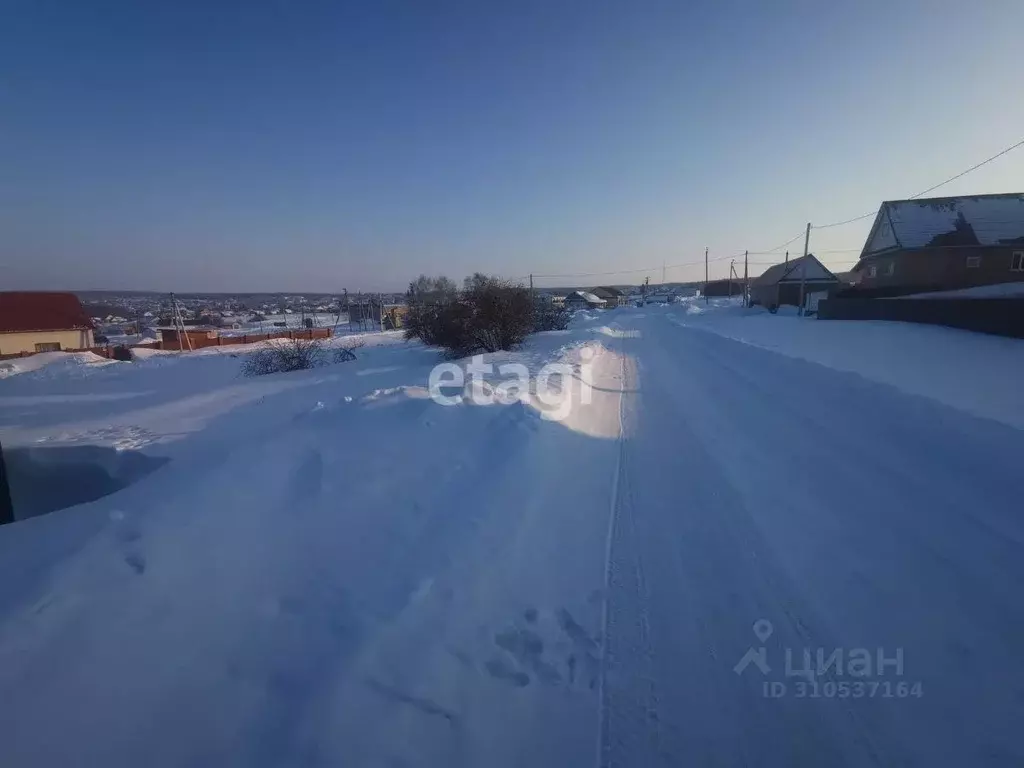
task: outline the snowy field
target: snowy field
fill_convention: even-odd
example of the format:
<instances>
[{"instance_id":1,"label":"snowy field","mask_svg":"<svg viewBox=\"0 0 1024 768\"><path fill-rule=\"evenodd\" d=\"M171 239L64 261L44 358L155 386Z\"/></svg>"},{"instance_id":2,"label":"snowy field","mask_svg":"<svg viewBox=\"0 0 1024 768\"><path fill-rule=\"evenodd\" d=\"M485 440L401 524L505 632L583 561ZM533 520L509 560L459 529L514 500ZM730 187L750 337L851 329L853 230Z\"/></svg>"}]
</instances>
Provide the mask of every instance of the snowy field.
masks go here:
<instances>
[{"instance_id":1,"label":"snowy field","mask_svg":"<svg viewBox=\"0 0 1024 768\"><path fill-rule=\"evenodd\" d=\"M11 372L0 382L0 437L34 517L0 528L0 691L11 705L0 720L0 765L476 766L677 765L1024 765L1022 635L1024 451L1024 342L924 326L813 320L748 310L719 300L576 314L571 330L536 335L519 351L485 356L494 364L563 362L575 372L560 383L574 405L566 419L552 419L541 403L439 405L427 397L428 379L441 354L393 333L365 335L357 361L250 379L239 376L245 346L172 354L143 350L132 364L63 355ZM787 677L784 653L841 653L821 676ZM890 661L853 678L849 657L862 648ZM85 492L102 498L55 511ZM748 651L765 666L736 670Z\"/></svg>"}]
</instances>

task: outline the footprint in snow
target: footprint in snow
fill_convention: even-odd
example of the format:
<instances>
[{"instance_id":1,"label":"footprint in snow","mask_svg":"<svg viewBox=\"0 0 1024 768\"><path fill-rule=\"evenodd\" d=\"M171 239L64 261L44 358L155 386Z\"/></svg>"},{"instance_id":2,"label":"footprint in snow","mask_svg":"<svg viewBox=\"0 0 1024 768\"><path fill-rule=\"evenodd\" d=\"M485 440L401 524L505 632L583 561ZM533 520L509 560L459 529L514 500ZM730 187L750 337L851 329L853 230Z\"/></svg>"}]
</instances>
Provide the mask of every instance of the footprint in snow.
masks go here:
<instances>
[{"instance_id":1,"label":"footprint in snow","mask_svg":"<svg viewBox=\"0 0 1024 768\"><path fill-rule=\"evenodd\" d=\"M484 663L485 669L494 679L519 687L524 687L534 680L550 686L585 684L591 690L596 688L600 667L600 645L566 609L562 608L553 614L543 614L531 606L521 614L526 626L517 623L495 634L492 640L501 653Z\"/></svg>"},{"instance_id":2,"label":"footprint in snow","mask_svg":"<svg viewBox=\"0 0 1024 768\"><path fill-rule=\"evenodd\" d=\"M112 510L109 515L112 525L112 535L123 555L124 562L137 574L141 575L146 569L146 559L131 546L135 544L141 539L141 533L137 526L130 522L124 512L120 510Z\"/></svg>"}]
</instances>

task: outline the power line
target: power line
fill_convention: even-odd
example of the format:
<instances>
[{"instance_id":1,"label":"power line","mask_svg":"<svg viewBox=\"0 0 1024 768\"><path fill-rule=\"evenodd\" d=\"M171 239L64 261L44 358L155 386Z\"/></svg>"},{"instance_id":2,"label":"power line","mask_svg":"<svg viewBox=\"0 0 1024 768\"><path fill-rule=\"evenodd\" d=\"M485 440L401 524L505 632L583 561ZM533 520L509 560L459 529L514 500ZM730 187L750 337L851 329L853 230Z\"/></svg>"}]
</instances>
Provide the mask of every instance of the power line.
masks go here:
<instances>
[{"instance_id":1,"label":"power line","mask_svg":"<svg viewBox=\"0 0 1024 768\"><path fill-rule=\"evenodd\" d=\"M783 243L773 248L761 251L749 251L750 254L765 255L778 251L796 241L805 235L803 230L797 234L797 235Z\"/></svg>"},{"instance_id":2,"label":"power line","mask_svg":"<svg viewBox=\"0 0 1024 768\"><path fill-rule=\"evenodd\" d=\"M824 225L812 225L812 229L825 229L840 226L858 221L873 216L877 215L877 209L876 209L859 216L845 220Z\"/></svg>"},{"instance_id":3,"label":"power line","mask_svg":"<svg viewBox=\"0 0 1024 768\"><path fill-rule=\"evenodd\" d=\"M908 198L909 200L917 199L976 170L1023 145L1024 138L988 158ZM559 279L628 275L656 271L660 267L654 266L642 268L597 272L553 274L534 274L534 278ZM818 230L832 228L856 222L877 215L877 209L851 218L822 225L812 225L812 229ZM771 255L802 238L806 233L802 231L776 247L761 251L749 251L753 255ZM668 265L660 265L662 270L700 265L705 260L695 260ZM708 259L708 263L740 258L744 253L737 253ZM850 248L819 251L819 254L829 253L856 252L862 249ZM988 224L996 226L1002 223L1010 223L997 220L979 220L978 225ZM527 280L524 276L515 280ZM919 234L928 234L926 231ZM757 264L762 262L751 262Z\"/></svg>"},{"instance_id":4,"label":"power line","mask_svg":"<svg viewBox=\"0 0 1024 768\"><path fill-rule=\"evenodd\" d=\"M949 183L958 179L1021 146L1024 145L1024 138L994 155L959 173L906 199L912 200L919 198ZM877 214L877 209L861 215L842 221L821 225L813 225L811 229L825 229L840 226L861 220Z\"/></svg>"},{"instance_id":5,"label":"power line","mask_svg":"<svg viewBox=\"0 0 1024 768\"><path fill-rule=\"evenodd\" d=\"M546 274L534 273L534 278L566 278L585 277L604 276L624 274L631 274L651 271L656 268L642 268L601 272L570 273L558 274Z\"/></svg>"},{"instance_id":6,"label":"power line","mask_svg":"<svg viewBox=\"0 0 1024 768\"><path fill-rule=\"evenodd\" d=\"M664 264L659 266L611 271L597 272L570 273L548 274L534 273L534 278L543 278L547 279L554 278L570 278L593 277L651 272L663 269L670 269L703 264L704 259L670 264ZM744 253L729 254L709 259L710 262L715 262L742 257Z\"/></svg>"},{"instance_id":7,"label":"power line","mask_svg":"<svg viewBox=\"0 0 1024 768\"><path fill-rule=\"evenodd\" d=\"M1019 147L1024 145L1024 139L1021 140L1003 150L989 158L948 179L913 196L908 199L916 199L975 170Z\"/></svg>"}]
</instances>

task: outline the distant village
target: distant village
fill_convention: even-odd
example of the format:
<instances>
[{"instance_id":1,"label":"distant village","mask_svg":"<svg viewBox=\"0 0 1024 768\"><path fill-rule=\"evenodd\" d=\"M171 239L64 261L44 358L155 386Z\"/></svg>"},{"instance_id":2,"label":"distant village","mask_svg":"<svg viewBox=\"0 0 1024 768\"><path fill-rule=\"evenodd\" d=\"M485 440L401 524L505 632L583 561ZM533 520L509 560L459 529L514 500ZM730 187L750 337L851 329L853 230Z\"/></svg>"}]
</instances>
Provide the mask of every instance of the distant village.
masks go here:
<instances>
[{"instance_id":1,"label":"distant village","mask_svg":"<svg viewBox=\"0 0 1024 768\"><path fill-rule=\"evenodd\" d=\"M657 303L671 304L685 297L735 297L748 307L759 306L773 313L790 306L799 314L834 320L882 320L929 323L1010 336L1024 336L1020 305L1024 290L1024 194L1012 193L882 202L856 265L848 273L834 273L811 253L784 259L748 280L730 273L730 278L695 283L577 286L535 291L535 300L563 305L570 310L597 310ZM404 293L260 294L169 294L137 292L13 292L0 292L0 359L56 351L90 350L108 356L135 346L151 344L168 351L303 335L311 339L346 332L400 330L407 310Z\"/></svg>"},{"instance_id":2,"label":"distant village","mask_svg":"<svg viewBox=\"0 0 1024 768\"><path fill-rule=\"evenodd\" d=\"M403 294L353 294L350 300L345 294L187 294L119 292L81 292L77 294L98 335L109 337L141 332L147 328L175 325L179 320L186 325L238 329L284 322L280 327L303 326L302 318L308 318L313 326L323 326L330 315L332 326L349 302L360 304L371 300L388 304L400 303Z\"/></svg>"}]
</instances>

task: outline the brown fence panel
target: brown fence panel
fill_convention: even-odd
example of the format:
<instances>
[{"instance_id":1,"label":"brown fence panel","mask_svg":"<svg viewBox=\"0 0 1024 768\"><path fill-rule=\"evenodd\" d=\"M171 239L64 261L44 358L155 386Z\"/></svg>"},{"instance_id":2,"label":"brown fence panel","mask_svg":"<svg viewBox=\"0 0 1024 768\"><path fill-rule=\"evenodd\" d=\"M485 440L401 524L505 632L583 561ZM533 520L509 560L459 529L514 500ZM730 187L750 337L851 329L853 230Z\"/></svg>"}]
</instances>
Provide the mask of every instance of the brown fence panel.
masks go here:
<instances>
[{"instance_id":1,"label":"brown fence panel","mask_svg":"<svg viewBox=\"0 0 1024 768\"><path fill-rule=\"evenodd\" d=\"M249 344L280 338L292 339L297 338L310 340L330 338L333 334L333 328L316 328L296 331L283 331L274 333L252 334L244 334L240 336L216 336L212 338L201 336L192 336L191 340L193 350L214 346ZM167 341L158 341L154 343L126 345L130 348L153 349L175 351L180 349L177 339L175 339ZM90 352L109 359L113 357L113 349L119 345L114 344L77 349L65 349L60 351L69 352ZM39 353L33 351L0 354L0 360L17 359L31 356ZM188 349L187 341L184 348Z\"/></svg>"},{"instance_id":2,"label":"brown fence panel","mask_svg":"<svg viewBox=\"0 0 1024 768\"><path fill-rule=\"evenodd\" d=\"M818 318L825 320L873 320L896 321L939 325L973 331L1020 338L1024 338L1024 298L960 299L884 299L862 298L830 298L820 302L818 306Z\"/></svg>"}]
</instances>

